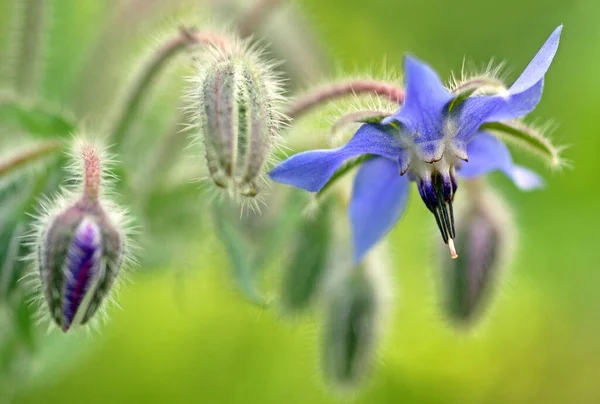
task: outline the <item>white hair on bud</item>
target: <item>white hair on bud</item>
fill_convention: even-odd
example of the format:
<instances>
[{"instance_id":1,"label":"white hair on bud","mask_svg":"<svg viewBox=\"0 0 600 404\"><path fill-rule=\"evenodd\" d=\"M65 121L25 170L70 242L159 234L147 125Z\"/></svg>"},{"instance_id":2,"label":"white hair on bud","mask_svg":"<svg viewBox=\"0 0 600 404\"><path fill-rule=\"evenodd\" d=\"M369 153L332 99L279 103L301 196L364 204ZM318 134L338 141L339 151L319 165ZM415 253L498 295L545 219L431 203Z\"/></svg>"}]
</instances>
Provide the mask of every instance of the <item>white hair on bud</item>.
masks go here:
<instances>
[{"instance_id":1,"label":"white hair on bud","mask_svg":"<svg viewBox=\"0 0 600 404\"><path fill-rule=\"evenodd\" d=\"M196 73L188 79L189 86L184 98L186 102L185 112L191 117L191 144L195 149L204 151L209 169L205 179L212 178L216 182L220 182L219 188L211 185L211 189L217 190L221 197L228 197L241 203L243 211L248 208L256 212L264 202L257 194L259 189L267 188L269 184L266 178L266 173L277 161L276 155L283 142L280 133L287 125L288 119L282 112L286 100L283 94L283 81L275 69L279 65L271 60L266 60L264 47L259 44L252 44L250 39L242 40L232 35L225 37L225 44L215 44L199 47L195 59ZM217 67L231 62L250 73L259 81L262 87L255 90L263 92L259 96L265 102L264 107L268 114L267 151L256 160L258 172L245 179L236 178L237 154L231 156L233 168L230 173L223 171L217 156L222 152L207 144L205 117L206 94L202 91L210 72ZM248 83L247 79L237 69L234 74L234 86L236 97L243 83ZM235 119L231 124L236 134L239 127L239 120ZM248 155L246 157L244 170L249 169L250 162ZM238 138L231 139L236 149Z\"/></svg>"},{"instance_id":2,"label":"white hair on bud","mask_svg":"<svg viewBox=\"0 0 600 404\"><path fill-rule=\"evenodd\" d=\"M107 304L117 304L114 297L118 292L130 269L138 265L134 254L137 247L133 240L136 230L128 210L120 207L111 199L114 195L112 184L116 178L109 168L116 162L98 140L89 138L84 135L80 135L72 139L72 150L68 153L71 163L68 168L69 175L60 189L55 195L42 197L34 217L32 228L26 238L26 242L32 252L25 259L29 264L29 272L21 279L34 293L30 303L37 306L37 313L38 323L49 322L49 331L58 328L51 318L48 305L42 292L42 283L39 257L44 254L44 242L51 224L62 213L80 200L83 192L83 182L82 177L85 168L82 153L85 149L89 149L99 157L101 172L100 176L101 180L98 203L107 217L109 222L118 234L122 246L121 263L119 274L111 288L109 294L103 298L101 307L85 327L93 329L98 327L99 320L107 320Z\"/></svg>"}]
</instances>

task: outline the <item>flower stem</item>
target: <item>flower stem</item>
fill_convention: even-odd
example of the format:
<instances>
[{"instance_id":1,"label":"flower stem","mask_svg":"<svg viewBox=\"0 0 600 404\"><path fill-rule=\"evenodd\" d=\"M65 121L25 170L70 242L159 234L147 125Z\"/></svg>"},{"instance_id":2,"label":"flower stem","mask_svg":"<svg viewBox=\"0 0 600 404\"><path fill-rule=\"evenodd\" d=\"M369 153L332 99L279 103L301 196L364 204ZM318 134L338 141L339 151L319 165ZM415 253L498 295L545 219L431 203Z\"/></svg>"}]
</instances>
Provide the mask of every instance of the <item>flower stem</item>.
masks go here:
<instances>
[{"instance_id":1,"label":"flower stem","mask_svg":"<svg viewBox=\"0 0 600 404\"><path fill-rule=\"evenodd\" d=\"M181 51L191 46L200 45L214 46L224 48L228 45L225 38L209 32L197 32L182 28L177 36L170 39L160 46L141 70L139 76L135 79L133 84L127 93L122 112L117 120L113 130L111 132L111 140L117 150L121 146L124 139L133 122L145 96L155 78L156 78L163 68L171 59Z\"/></svg>"},{"instance_id":2,"label":"flower stem","mask_svg":"<svg viewBox=\"0 0 600 404\"><path fill-rule=\"evenodd\" d=\"M15 76L15 81L17 91L21 94L30 94L34 92L38 83L39 64L43 37L43 31L45 26L46 0L26 0L23 6L24 10L18 28L20 37Z\"/></svg>"},{"instance_id":3,"label":"flower stem","mask_svg":"<svg viewBox=\"0 0 600 404\"><path fill-rule=\"evenodd\" d=\"M84 144L81 150L81 156L84 166L84 180L83 197L86 201L93 202L97 201L99 197L102 177L102 163L100 154L96 147L91 144Z\"/></svg>"},{"instance_id":4,"label":"flower stem","mask_svg":"<svg viewBox=\"0 0 600 404\"><path fill-rule=\"evenodd\" d=\"M45 157L61 150L63 146L63 142L59 141L49 141L37 145L33 148L19 153L11 157L5 161L0 161L0 178L29 163Z\"/></svg>"},{"instance_id":5,"label":"flower stem","mask_svg":"<svg viewBox=\"0 0 600 404\"><path fill-rule=\"evenodd\" d=\"M486 123L481 126L481 130L488 130L501 136L508 141L511 141L523 146L544 158L547 163L553 168L559 168L564 163L560 156L561 148L554 146L550 140L544 137L543 133L515 120L514 122L494 122Z\"/></svg>"},{"instance_id":6,"label":"flower stem","mask_svg":"<svg viewBox=\"0 0 600 404\"><path fill-rule=\"evenodd\" d=\"M319 105L335 99L355 94L375 94L386 98L395 103L402 103L404 100L404 90L392 84L386 82L370 80L355 80L347 82L334 83L303 96L291 103L286 114L291 118L295 118L311 110Z\"/></svg>"},{"instance_id":7,"label":"flower stem","mask_svg":"<svg viewBox=\"0 0 600 404\"><path fill-rule=\"evenodd\" d=\"M465 82L456 87L452 92L456 96L449 105L449 111L451 111L465 100L476 92L484 94L497 94L505 90L504 84L499 79L482 77L483 78L476 78Z\"/></svg>"},{"instance_id":8,"label":"flower stem","mask_svg":"<svg viewBox=\"0 0 600 404\"><path fill-rule=\"evenodd\" d=\"M269 12L280 4L283 0L257 0L250 10L244 15L237 25L238 34L242 37L246 37L252 34L263 19Z\"/></svg>"}]
</instances>

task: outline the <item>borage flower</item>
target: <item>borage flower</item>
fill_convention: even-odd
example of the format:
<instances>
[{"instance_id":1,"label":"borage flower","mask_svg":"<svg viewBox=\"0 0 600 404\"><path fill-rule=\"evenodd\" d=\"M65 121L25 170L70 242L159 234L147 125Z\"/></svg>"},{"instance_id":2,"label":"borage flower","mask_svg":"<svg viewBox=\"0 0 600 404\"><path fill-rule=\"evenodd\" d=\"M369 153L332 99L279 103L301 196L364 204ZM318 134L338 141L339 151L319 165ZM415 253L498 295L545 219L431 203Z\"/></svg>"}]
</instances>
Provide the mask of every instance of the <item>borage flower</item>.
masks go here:
<instances>
[{"instance_id":1,"label":"borage flower","mask_svg":"<svg viewBox=\"0 0 600 404\"><path fill-rule=\"evenodd\" d=\"M284 161L272 170L270 175L273 180L313 192L320 191L347 159L367 155L356 176L349 212L353 235L355 261L360 262L364 256L393 226L400 218L408 199L409 183L415 181L424 203L434 215L444 241L449 247L453 258L458 257L454 246L455 230L452 204L457 188L457 175L466 178L474 178L496 170L503 172L522 190L539 188L544 183L536 173L513 163L510 153L505 144L485 129L524 116L533 110L541 98L544 78L558 47L562 26L559 26L552 34L513 85L492 95L481 95L468 86L462 91L451 91L445 88L437 74L426 64L412 56L404 56L404 69L406 84L404 103L396 113L376 123L367 123L361 126L349 142L341 147L328 150L315 150L297 154Z\"/></svg>"}]
</instances>

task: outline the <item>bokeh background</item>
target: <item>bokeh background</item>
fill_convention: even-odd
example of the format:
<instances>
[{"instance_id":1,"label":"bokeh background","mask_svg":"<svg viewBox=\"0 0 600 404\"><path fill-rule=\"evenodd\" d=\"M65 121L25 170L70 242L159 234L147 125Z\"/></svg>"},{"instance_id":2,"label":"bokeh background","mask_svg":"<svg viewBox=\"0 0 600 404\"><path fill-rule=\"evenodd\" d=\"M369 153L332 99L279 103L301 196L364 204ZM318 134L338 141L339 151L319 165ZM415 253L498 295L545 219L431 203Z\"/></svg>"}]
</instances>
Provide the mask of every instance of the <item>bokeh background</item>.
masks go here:
<instances>
[{"instance_id":1,"label":"bokeh background","mask_svg":"<svg viewBox=\"0 0 600 404\"><path fill-rule=\"evenodd\" d=\"M557 25L565 24L560 49L547 77L543 100L530 119L555 122L554 140L569 147L564 156L573 163L570 169L552 173L534 159L526 162L541 170L549 185L541 192L520 193L501 175L491 179L514 209L520 232L517 257L505 284L482 324L470 333L454 331L439 314L436 297L432 220L414 192L406 217L389 237L396 299L383 344L378 353L378 367L364 388L349 397L332 392L322 383L319 367L320 328L318 310L305 318L288 320L276 309L262 309L244 302L231 283L225 258L210 229L199 217L197 236L181 246L177 259L168 259L158 268L140 268L118 298L123 310L112 310L109 324L98 333L50 334L35 354L31 374L14 381L16 403L189 403L571 403L600 403L600 294L600 235L600 157L600 27L597 23L600 5L596 0L410 1L392 0L298 0L296 12L276 11L262 22L265 33L283 18L294 18L306 25L304 35L313 35L330 70L367 71L384 65L400 67L401 55L408 51L429 62L444 78L461 69L464 56L476 66L485 66L491 57L508 63L507 77L514 79ZM148 0L91 1L54 0L40 92L45 100L74 110L91 129L96 127L129 74L129 64L180 19L206 21L204 1ZM170 130L182 83L175 73L157 87L137 131L150 134L137 147ZM11 17L15 1L0 0L0 85L10 85ZM308 72L302 80L327 78L326 67L322 73ZM88 70L87 82L80 82L84 70ZM521 164L531 157L518 154ZM101 56L90 63L92 51ZM108 23L119 29L106 31Z\"/></svg>"}]
</instances>

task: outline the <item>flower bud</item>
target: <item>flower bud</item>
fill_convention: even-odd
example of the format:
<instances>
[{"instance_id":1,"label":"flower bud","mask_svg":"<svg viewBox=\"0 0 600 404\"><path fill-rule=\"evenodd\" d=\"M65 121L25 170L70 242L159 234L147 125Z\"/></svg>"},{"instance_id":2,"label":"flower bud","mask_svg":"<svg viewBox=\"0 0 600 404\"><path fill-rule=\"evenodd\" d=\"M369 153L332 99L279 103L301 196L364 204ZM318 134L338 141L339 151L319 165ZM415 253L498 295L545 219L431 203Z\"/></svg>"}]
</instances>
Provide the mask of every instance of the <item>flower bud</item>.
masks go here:
<instances>
[{"instance_id":1,"label":"flower bud","mask_svg":"<svg viewBox=\"0 0 600 404\"><path fill-rule=\"evenodd\" d=\"M94 315L103 302L117 278L122 264L127 242L125 234L121 229L122 220L110 202L102 199L102 163L100 152L94 144L82 143L79 150L83 171L83 186L78 196L69 195L57 201L56 206L48 211L45 217L40 218L35 243L36 250L35 257L39 272L43 294L51 317L56 324L65 332L74 326L86 324Z\"/></svg>"},{"instance_id":2,"label":"flower bud","mask_svg":"<svg viewBox=\"0 0 600 404\"><path fill-rule=\"evenodd\" d=\"M281 123L281 117L277 111L276 105L281 99L280 85L271 65L265 64L255 50L239 44L233 44L224 49L213 49L206 59L199 63L200 71L193 79L193 86L189 97L193 102L188 108L192 111L199 138L203 141L209 174L217 187L228 190L231 195L253 198L259 193L265 166L272 153Z\"/></svg>"},{"instance_id":3,"label":"flower bud","mask_svg":"<svg viewBox=\"0 0 600 404\"><path fill-rule=\"evenodd\" d=\"M508 207L490 190L482 189L480 184L469 184L471 197L467 205L459 211L457 222L457 238L461 244L461 254L459 258L454 260L445 254L441 254L440 261L440 266L443 294L443 305L444 311L451 321L458 325L471 325L483 311L499 280L500 270L507 265L511 254L511 242L514 242L514 227Z\"/></svg>"},{"instance_id":4,"label":"flower bud","mask_svg":"<svg viewBox=\"0 0 600 404\"><path fill-rule=\"evenodd\" d=\"M324 328L323 365L326 378L336 386L344 388L352 387L365 379L372 366L378 341L381 333L383 319L387 300L389 296L387 288L389 283L381 270L384 269L380 262L373 259L373 252L365 262L353 268L341 279L333 280L331 289L327 291L327 297Z\"/></svg>"},{"instance_id":5,"label":"flower bud","mask_svg":"<svg viewBox=\"0 0 600 404\"><path fill-rule=\"evenodd\" d=\"M329 199L324 201L312 215L304 215L296 229L294 235L293 250L284 267L281 298L281 302L287 313L292 314L299 313L308 308L320 291L322 281L328 268L331 264L329 254L331 249L332 227L331 212L333 208L333 201Z\"/></svg>"}]
</instances>

